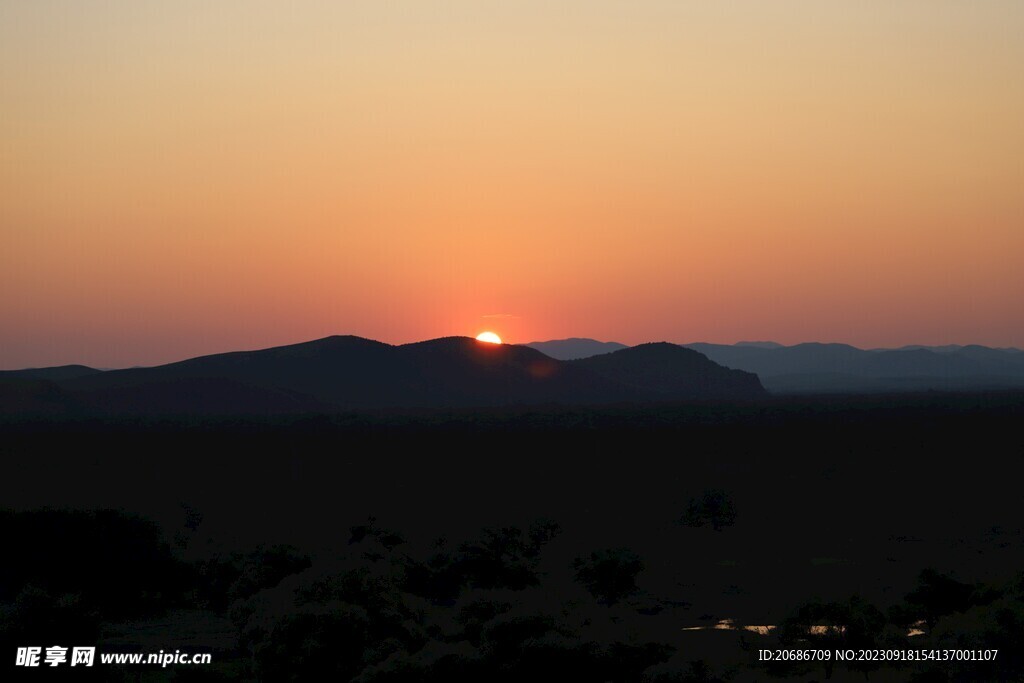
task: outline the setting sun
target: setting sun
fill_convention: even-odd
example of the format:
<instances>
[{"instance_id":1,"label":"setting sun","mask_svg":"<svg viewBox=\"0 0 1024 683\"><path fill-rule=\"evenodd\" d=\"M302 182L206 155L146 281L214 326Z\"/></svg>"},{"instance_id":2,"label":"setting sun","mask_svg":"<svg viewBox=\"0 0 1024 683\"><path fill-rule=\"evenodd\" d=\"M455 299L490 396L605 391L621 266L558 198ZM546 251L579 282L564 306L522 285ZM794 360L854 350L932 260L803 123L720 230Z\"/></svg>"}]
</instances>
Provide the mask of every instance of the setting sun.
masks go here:
<instances>
[{"instance_id":1,"label":"setting sun","mask_svg":"<svg viewBox=\"0 0 1024 683\"><path fill-rule=\"evenodd\" d=\"M488 343L499 344L503 343L500 337L496 333L488 331L478 334L475 340Z\"/></svg>"}]
</instances>

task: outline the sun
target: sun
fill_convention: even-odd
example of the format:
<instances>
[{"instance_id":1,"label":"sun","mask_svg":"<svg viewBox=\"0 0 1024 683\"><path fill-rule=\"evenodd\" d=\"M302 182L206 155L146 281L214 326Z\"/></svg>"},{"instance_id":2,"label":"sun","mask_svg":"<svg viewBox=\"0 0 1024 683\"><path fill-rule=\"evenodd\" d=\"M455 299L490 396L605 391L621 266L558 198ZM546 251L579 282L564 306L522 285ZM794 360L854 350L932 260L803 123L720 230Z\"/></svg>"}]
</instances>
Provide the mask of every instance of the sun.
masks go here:
<instances>
[{"instance_id":1,"label":"sun","mask_svg":"<svg viewBox=\"0 0 1024 683\"><path fill-rule=\"evenodd\" d=\"M476 340L478 341L495 344L501 344L503 343L500 337L496 333L488 331L484 331L477 335Z\"/></svg>"}]
</instances>

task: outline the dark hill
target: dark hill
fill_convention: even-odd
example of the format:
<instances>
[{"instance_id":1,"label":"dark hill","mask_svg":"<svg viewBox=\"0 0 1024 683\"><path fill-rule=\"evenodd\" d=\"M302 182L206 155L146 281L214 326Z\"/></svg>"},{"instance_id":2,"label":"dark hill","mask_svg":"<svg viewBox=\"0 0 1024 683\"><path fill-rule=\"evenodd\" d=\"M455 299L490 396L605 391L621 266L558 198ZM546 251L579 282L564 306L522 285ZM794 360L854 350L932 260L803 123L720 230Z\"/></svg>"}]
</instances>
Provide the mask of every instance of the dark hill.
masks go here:
<instances>
[{"instance_id":1,"label":"dark hill","mask_svg":"<svg viewBox=\"0 0 1024 683\"><path fill-rule=\"evenodd\" d=\"M258 412L298 412L386 405L401 387L404 372L394 361L394 346L354 336L333 336L314 341L256 351L234 352L200 357L156 367L111 371L66 382L64 386L95 408L110 406L117 410L130 410L134 407L143 412Z\"/></svg>"},{"instance_id":2,"label":"dark hill","mask_svg":"<svg viewBox=\"0 0 1024 683\"><path fill-rule=\"evenodd\" d=\"M430 408L565 404L601 404L637 401L755 397L764 393L755 375L723 368L696 352L667 344L647 345L597 357L609 361L559 361L527 346L486 344L467 337L452 337L396 346L352 336L336 336L309 342L261 350L211 355L155 367L98 372L52 382L11 377L0 414L24 413L18 406L31 404L34 412L50 412L70 406L84 412L114 414L273 414L326 412L389 408Z\"/></svg>"},{"instance_id":3,"label":"dark hill","mask_svg":"<svg viewBox=\"0 0 1024 683\"><path fill-rule=\"evenodd\" d=\"M0 416L54 416L67 414L76 407L74 400L65 393L55 382L16 375L15 373L3 373L0 377Z\"/></svg>"},{"instance_id":4,"label":"dark hill","mask_svg":"<svg viewBox=\"0 0 1024 683\"><path fill-rule=\"evenodd\" d=\"M645 344L572 362L577 366L626 386L664 398L679 399L726 398L749 398L767 394L756 375L748 372L724 368L696 351L676 345L662 342Z\"/></svg>"},{"instance_id":5,"label":"dark hill","mask_svg":"<svg viewBox=\"0 0 1024 683\"><path fill-rule=\"evenodd\" d=\"M588 404L614 402L641 398L642 394L572 365L553 359L529 346L482 343L468 337L451 337L410 344L398 347L399 354L408 366L419 369L415 375L416 393L420 405L436 404L439 398L444 405L490 405L568 403Z\"/></svg>"},{"instance_id":6,"label":"dark hill","mask_svg":"<svg viewBox=\"0 0 1024 683\"><path fill-rule=\"evenodd\" d=\"M101 373L102 371L82 365L67 365L52 367L5 371L0 371L0 379L18 378L53 381L63 381Z\"/></svg>"}]
</instances>

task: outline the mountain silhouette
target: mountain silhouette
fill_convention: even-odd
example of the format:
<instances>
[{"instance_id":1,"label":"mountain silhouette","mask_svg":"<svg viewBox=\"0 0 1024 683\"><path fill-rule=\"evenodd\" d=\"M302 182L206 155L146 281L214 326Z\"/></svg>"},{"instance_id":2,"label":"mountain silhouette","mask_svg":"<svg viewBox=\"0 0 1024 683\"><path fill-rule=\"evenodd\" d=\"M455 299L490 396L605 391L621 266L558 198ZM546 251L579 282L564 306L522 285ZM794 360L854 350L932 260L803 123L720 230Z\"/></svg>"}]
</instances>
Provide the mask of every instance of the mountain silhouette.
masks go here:
<instances>
[{"instance_id":1,"label":"mountain silhouette","mask_svg":"<svg viewBox=\"0 0 1024 683\"><path fill-rule=\"evenodd\" d=\"M581 369L549 357L535 349L520 345L482 343L468 337L449 337L395 347L406 368L415 370L409 374L415 378L416 405L434 405L439 401L444 405L492 405L558 403L604 403L645 398L643 392L635 392Z\"/></svg>"},{"instance_id":2,"label":"mountain silhouette","mask_svg":"<svg viewBox=\"0 0 1024 683\"><path fill-rule=\"evenodd\" d=\"M681 345L699 352L720 365L757 374L764 387L775 394L828 393L898 393L928 391L967 391L1017 389L1024 386L1024 352L1015 348L992 348L979 345L909 345L897 348L862 349L845 344L811 342L788 346L771 341L742 341L732 345L697 343ZM571 338L528 344L550 356L565 360L583 359L627 348L615 342L602 342L590 339Z\"/></svg>"},{"instance_id":3,"label":"mountain silhouette","mask_svg":"<svg viewBox=\"0 0 1024 683\"><path fill-rule=\"evenodd\" d=\"M0 380L15 378L56 381L68 380L99 373L103 371L82 365L66 365L62 366L18 370L0 371Z\"/></svg>"},{"instance_id":4,"label":"mountain silhouette","mask_svg":"<svg viewBox=\"0 0 1024 683\"><path fill-rule=\"evenodd\" d=\"M67 379L49 380L15 377L0 382L0 404L7 415L23 405L42 412L77 410L110 414L285 414L393 408L430 408L557 404L576 405L685 399L754 398L765 393L755 376L721 367L696 352L668 344L648 345L607 354L597 363L559 361L527 346L483 343L467 337L452 337L396 346L354 336L334 336L314 341L262 350L210 355L155 367L71 374Z\"/></svg>"},{"instance_id":5,"label":"mountain silhouette","mask_svg":"<svg viewBox=\"0 0 1024 683\"><path fill-rule=\"evenodd\" d=\"M662 342L642 344L611 353L574 361L573 364L626 386L647 392L654 392L666 398L677 399L718 398L748 398L767 394L755 373L724 368L697 351L669 343Z\"/></svg>"},{"instance_id":6,"label":"mountain silhouette","mask_svg":"<svg viewBox=\"0 0 1024 683\"><path fill-rule=\"evenodd\" d=\"M1024 354L1015 349L995 349L977 345L932 347L910 346L894 349L863 350L846 344L807 343L790 346L772 346L765 343L728 345L697 343L685 345L724 366L756 373L768 389L775 393L829 392L833 393L1018 388L1024 385Z\"/></svg>"},{"instance_id":7,"label":"mountain silhouette","mask_svg":"<svg viewBox=\"0 0 1024 683\"><path fill-rule=\"evenodd\" d=\"M605 354L628 348L626 345L615 342L603 342L586 338L566 338L568 339L552 340L540 342L531 342L525 345L540 351L551 358L562 360L573 360L585 358L596 355Z\"/></svg>"},{"instance_id":8,"label":"mountain silhouette","mask_svg":"<svg viewBox=\"0 0 1024 683\"><path fill-rule=\"evenodd\" d=\"M0 377L0 416L21 415L41 415L56 416L68 414L78 406L55 382L16 375L12 373L3 373Z\"/></svg>"},{"instance_id":9,"label":"mountain silhouette","mask_svg":"<svg viewBox=\"0 0 1024 683\"><path fill-rule=\"evenodd\" d=\"M741 341L734 345L737 346L744 347L742 346L764 348L782 348L782 345L778 343L770 341Z\"/></svg>"},{"instance_id":10,"label":"mountain silhouette","mask_svg":"<svg viewBox=\"0 0 1024 683\"><path fill-rule=\"evenodd\" d=\"M59 382L72 380L95 374L102 374L102 371L81 365L66 365L53 367L0 371L0 416L25 414L58 416L70 413L79 407L76 401L63 390Z\"/></svg>"},{"instance_id":11,"label":"mountain silhouette","mask_svg":"<svg viewBox=\"0 0 1024 683\"><path fill-rule=\"evenodd\" d=\"M278 415L407 408L456 408L546 404L584 405L675 400L722 400L752 398L766 394L831 393L871 393L998 390L1024 387L1024 351L975 345L919 346L866 350L843 344L806 343L787 347L771 342L742 342L736 345L655 343L629 347L616 343L577 338L521 345L482 343L467 337L451 337L397 346L355 336L333 336L318 340L261 350L215 354L154 367L103 371L80 365L0 371L0 416L98 414L231 414ZM570 361L551 356L590 355Z\"/></svg>"}]
</instances>

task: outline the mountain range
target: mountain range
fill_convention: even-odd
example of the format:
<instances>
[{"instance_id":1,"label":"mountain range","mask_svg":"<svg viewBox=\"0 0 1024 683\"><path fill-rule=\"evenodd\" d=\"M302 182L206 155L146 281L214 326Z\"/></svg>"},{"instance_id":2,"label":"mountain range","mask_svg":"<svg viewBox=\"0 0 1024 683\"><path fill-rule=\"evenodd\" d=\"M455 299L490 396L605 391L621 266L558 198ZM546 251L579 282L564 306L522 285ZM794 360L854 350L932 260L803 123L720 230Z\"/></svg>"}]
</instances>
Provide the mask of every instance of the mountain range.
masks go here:
<instances>
[{"instance_id":1,"label":"mountain range","mask_svg":"<svg viewBox=\"0 0 1024 683\"><path fill-rule=\"evenodd\" d=\"M1000 349L976 345L908 346L892 349L861 349L845 344L808 343L786 346L774 342L758 341L731 345L696 343L683 345L703 354L720 365L757 374L767 390L775 394L812 393L854 393L1007 389L1024 387L1024 352L1017 349ZM569 347L580 350L599 349L603 342L573 339ZM535 349L559 348L560 341L530 343Z\"/></svg>"},{"instance_id":2,"label":"mountain range","mask_svg":"<svg viewBox=\"0 0 1024 683\"><path fill-rule=\"evenodd\" d=\"M666 343L642 345L574 361L561 361L528 346L483 343L467 337L451 337L398 346L353 336L334 336L323 339L262 350L210 355L154 367L104 371L78 366L0 372L0 415L73 413L119 415L150 414L287 414L397 408L438 408L560 404L575 405L660 401L757 398L767 394L755 374L721 367L697 351Z\"/></svg>"},{"instance_id":3,"label":"mountain range","mask_svg":"<svg viewBox=\"0 0 1024 683\"><path fill-rule=\"evenodd\" d=\"M569 338L540 342L532 342L526 345L538 350L550 357L560 360L574 360L587 358L597 355L606 354L628 348L626 345L615 342L605 342L584 338Z\"/></svg>"}]
</instances>

